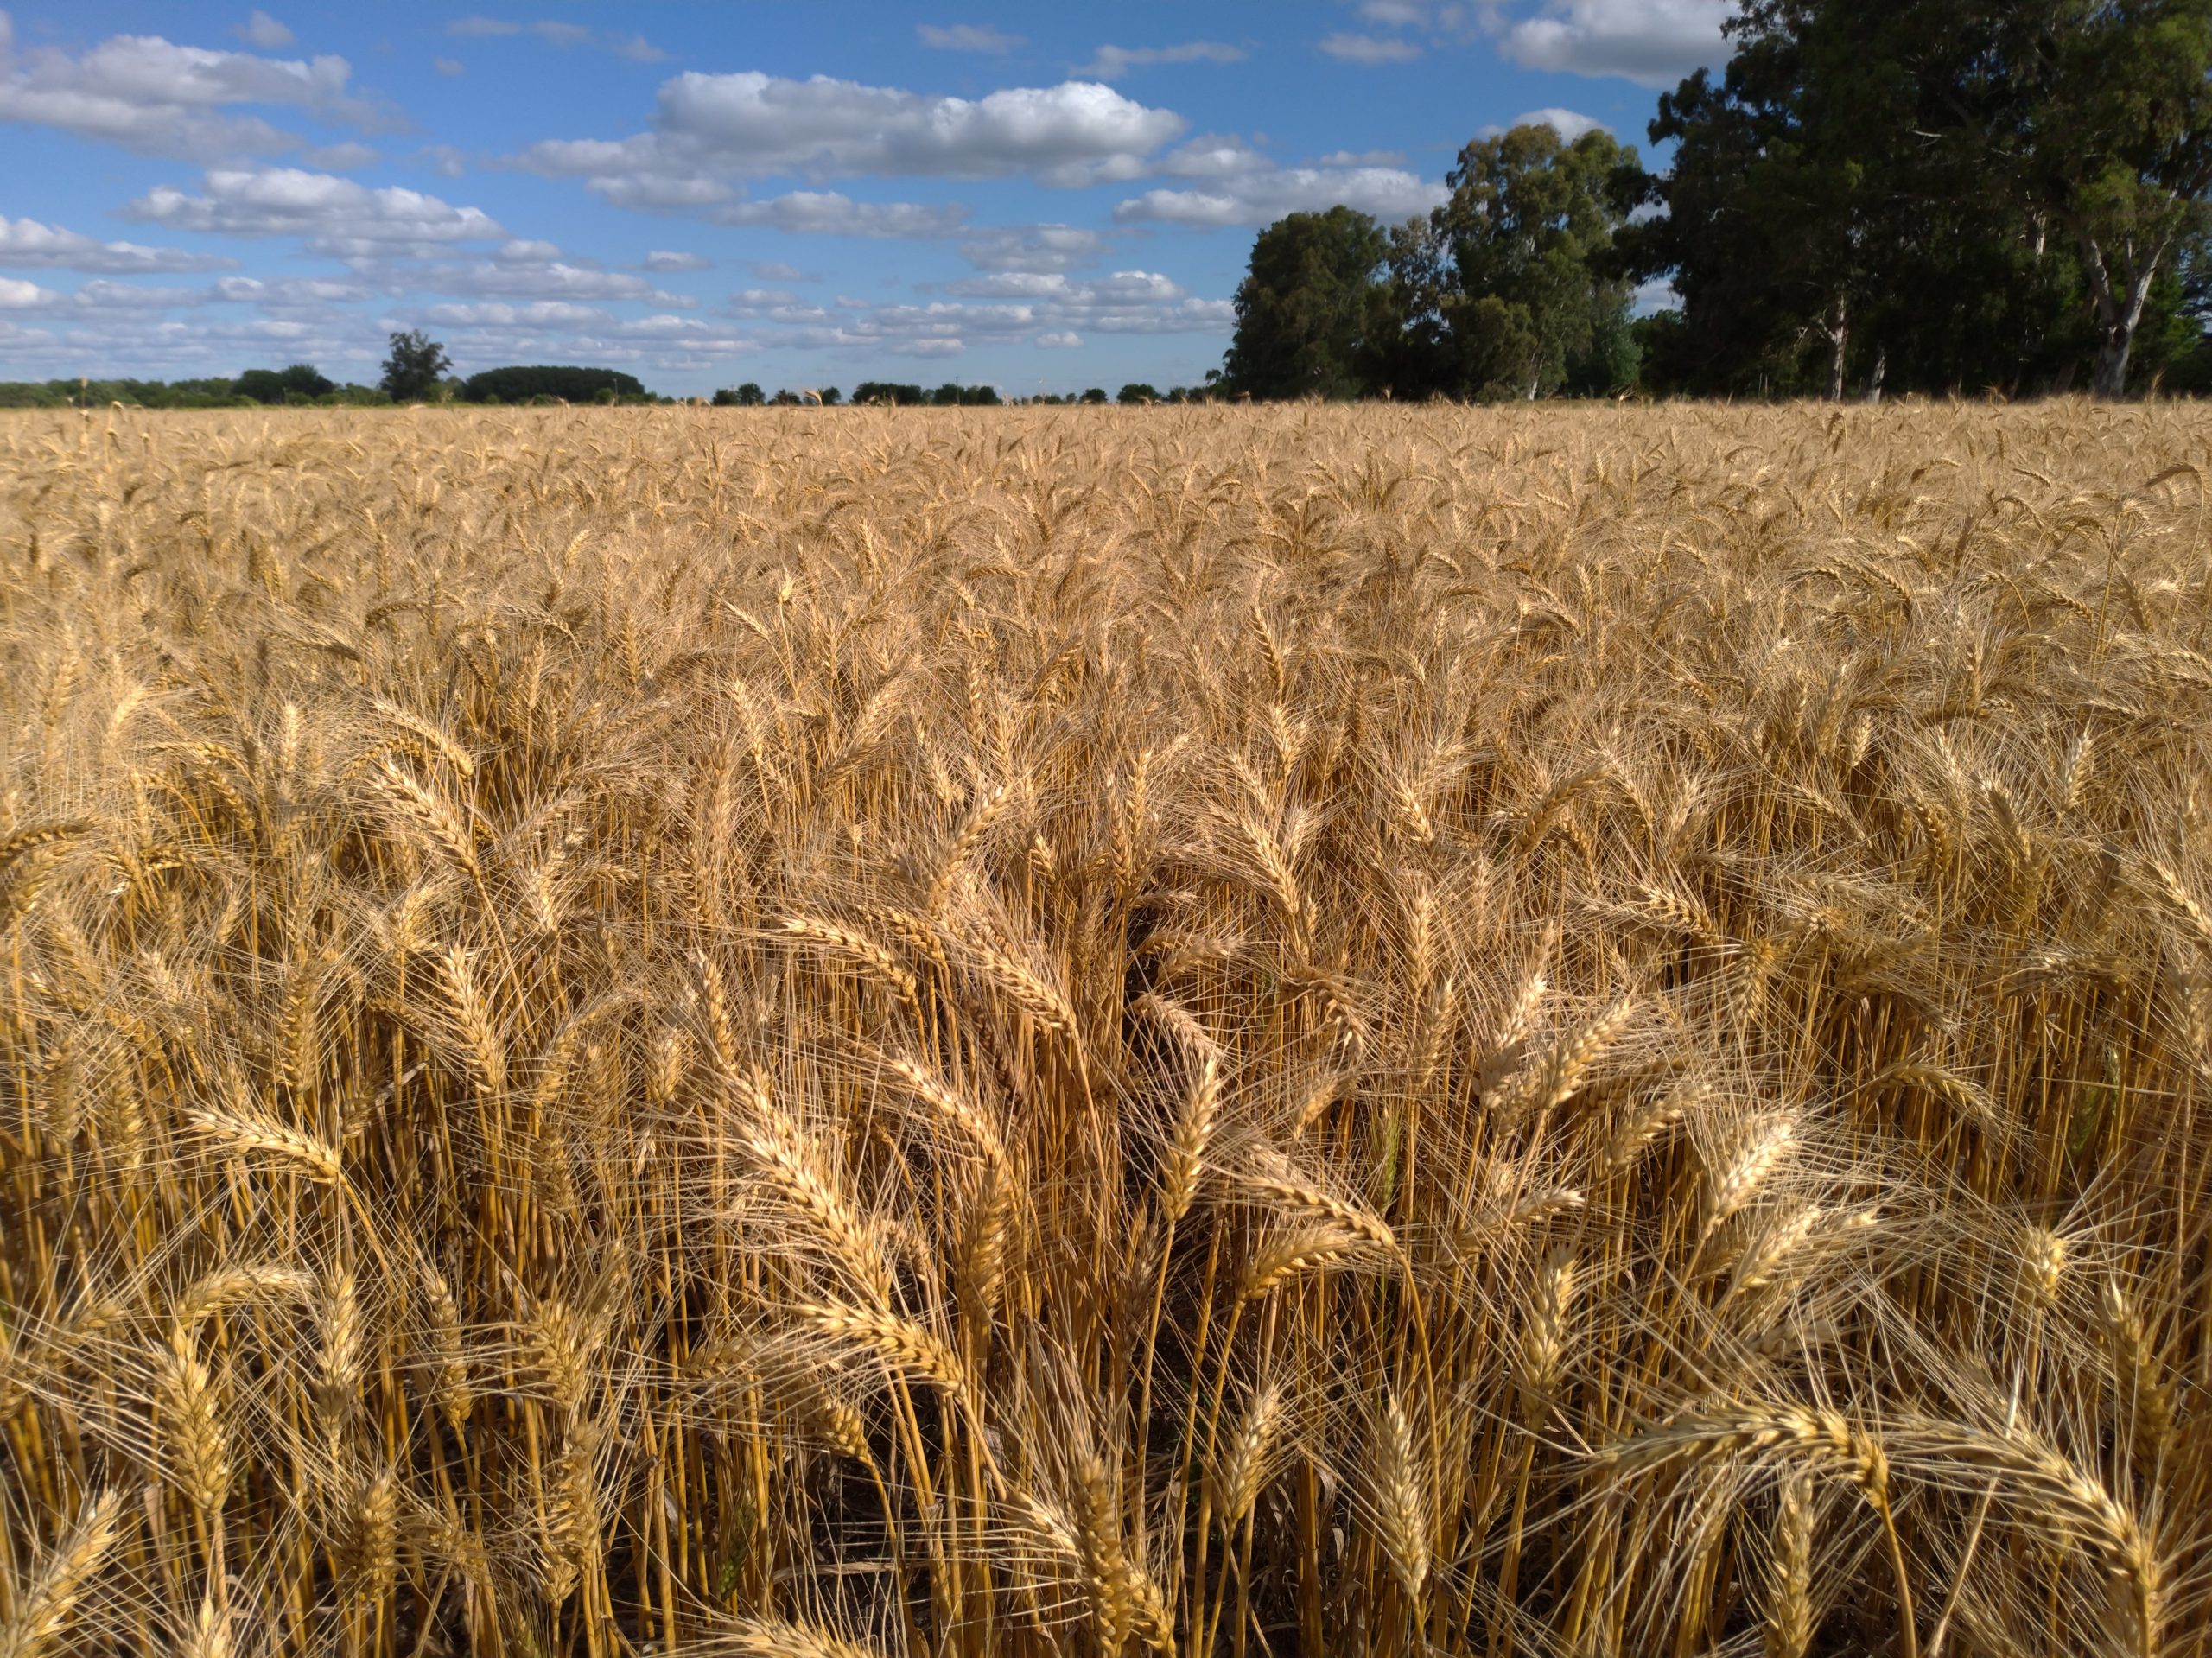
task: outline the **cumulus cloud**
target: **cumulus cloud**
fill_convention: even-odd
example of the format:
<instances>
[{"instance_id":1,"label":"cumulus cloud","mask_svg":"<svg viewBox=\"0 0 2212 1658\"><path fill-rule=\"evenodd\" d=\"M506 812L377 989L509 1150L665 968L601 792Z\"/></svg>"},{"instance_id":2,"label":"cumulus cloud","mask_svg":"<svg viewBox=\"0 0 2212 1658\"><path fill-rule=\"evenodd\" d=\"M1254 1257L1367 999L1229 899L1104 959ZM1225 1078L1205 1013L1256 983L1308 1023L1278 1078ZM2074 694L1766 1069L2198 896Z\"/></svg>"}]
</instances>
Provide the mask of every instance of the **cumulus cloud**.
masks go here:
<instances>
[{"instance_id":1,"label":"cumulus cloud","mask_svg":"<svg viewBox=\"0 0 2212 1658\"><path fill-rule=\"evenodd\" d=\"M272 105L300 107L322 118L369 127L381 119L372 104L349 92L350 67L341 56L289 60L178 45L157 35L117 35L75 56L53 48L16 53L0 12L0 120L54 128L85 138L113 143L139 153L186 159L212 159L296 148L299 139L257 116L230 113L232 105Z\"/></svg>"},{"instance_id":2,"label":"cumulus cloud","mask_svg":"<svg viewBox=\"0 0 2212 1658\"><path fill-rule=\"evenodd\" d=\"M664 250L648 251L640 264L643 270L658 272L681 272L702 270L711 268L713 260L695 252Z\"/></svg>"},{"instance_id":3,"label":"cumulus cloud","mask_svg":"<svg viewBox=\"0 0 2212 1658\"><path fill-rule=\"evenodd\" d=\"M237 27L232 32L252 46L266 50L281 48L294 43L295 36L291 29L264 10L255 10L245 23Z\"/></svg>"},{"instance_id":4,"label":"cumulus cloud","mask_svg":"<svg viewBox=\"0 0 2212 1658\"><path fill-rule=\"evenodd\" d=\"M1025 37L1007 34L991 27L964 24L941 26L924 23L916 25L916 35L923 45L937 49L970 52L1002 55L1026 43Z\"/></svg>"},{"instance_id":5,"label":"cumulus cloud","mask_svg":"<svg viewBox=\"0 0 2212 1658\"><path fill-rule=\"evenodd\" d=\"M956 296L922 303L876 304L840 298L835 317L784 295L740 295L744 313L771 324L762 343L804 349L849 350L857 353L925 356L952 355L976 342L1008 345L1033 340L1053 347L1080 344L1085 332L1157 334L1189 334L1226 335L1234 322L1233 306L1227 301L1196 297L1162 274L1128 270L1081 283L1057 274L1007 272L948 285Z\"/></svg>"},{"instance_id":6,"label":"cumulus cloud","mask_svg":"<svg viewBox=\"0 0 2212 1658\"><path fill-rule=\"evenodd\" d=\"M661 211L698 210L733 199L729 180L794 174L814 181L859 174L976 178L1027 175L1049 184L1073 186L1141 175L1147 157L1181 132L1185 123L1171 111L1148 107L1092 80L999 90L977 99L938 96L820 76L802 81L753 72L719 74L687 72L662 84L651 130L619 140L545 141L524 151L520 164L546 175L584 178L595 192L618 205Z\"/></svg>"},{"instance_id":7,"label":"cumulus cloud","mask_svg":"<svg viewBox=\"0 0 2212 1658\"><path fill-rule=\"evenodd\" d=\"M1369 67L1407 61L1420 58L1423 50L1419 44L1402 38L1382 37L1363 33L1336 32L1325 36L1319 43L1320 51L1338 60Z\"/></svg>"},{"instance_id":8,"label":"cumulus cloud","mask_svg":"<svg viewBox=\"0 0 2212 1658\"><path fill-rule=\"evenodd\" d=\"M1074 72L1080 75L1099 80L1116 80L1133 68L1201 62L1224 64L1242 61L1248 54L1243 49L1226 43L1203 40L1160 48L1124 48L1110 44L1099 47L1090 62Z\"/></svg>"},{"instance_id":9,"label":"cumulus cloud","mask_svg":"<svg viewBox=\"0 0 2212 1658\"><path fill-rule=\"evenodd\" d=\"M959 244L958 252L971 264L986 271L1064 272L1101 257L1106 247L1106 238L1096 231L1062 224L1050 223L1020 227L990 227L976 230Z\"/></svg>"},{"instance_id":10,"label":"cumulus cloud","mask_svg":"<svg viewBox=\"0 0 2212 1658\"><path fill-rule=\"evenodd\" d=\"M1084 343L1080 334L1071 331L1062 331L1038 335L1033 343L1039 348L1051 349L1069 349L1080 347Z\"/></svg>"},{"instance_id":11,"label":"cumulus cloud","mask_svg":"<svg viewBox=\"0 0 2212 1658\"><path fill-rule=\"evenodd\" d=\"M379 159L379 152L369 145L350 141L306 151L301 159L308 167L328 171L352 170L370 165Z\"/></svg>"},{"instance_id":12,"label":"cumulus cloud","mask_svg":"<svg viewBox=\"0 0 2212 1658\"><path fill-rule=\"evenodd\" d=\"M505 231L480 208L449 205L440 198L400 187L372 187L332 175L289 168L210 169L204 176L202 194L195 194L168 186L158 186L123 209L127 217L187 231L238 236L299 236L312 238L317 250L345 255L356 249L389 252L396 248L505 238Z\"/></svg>"},{"instance_id":13,"label":"cumulus cloud","mask_svg":"<svg viewBox=\"0 0 2212 1658\"><path fill-rule=\"evenodd\" d=\"M794 233L887 238L930 238L953 234L964 218L965 210L958 206L893 202L860 202L837 192L795 191L760 200L737 200L717 206L709 216L716 222L731 225L761 226Z\"/></svg>"},{"instance_id":14,"label":"cumulus cloud","mask_svg":"<svg viewBox=\"0 0 2212 1658\"><path fill-rule=\"evenodd\" d=\"M1728 54L1720 27L1733 10L1731 0L1544 0L1537 14L1503 25L1498 36L1499 51L1510 60L1525 67L1592 76L1619 76L1646 86L1667 88L1698 67L1723 62Z\"/></svg>"},{"instance_id":15,"label":"cumulus cloud","mask_svg":"<svg viewBox=\"0 0 2212 1658\"><path fill-rule=\"evenodd\" d=\"M1154 221L1205 226L1263 226L1292 211L1320 211L1337 205L1348 206L1389 222L1428 211L1446 196L1442 186L1396 166L1319 164L1284 168L1235 137L1205 137L1181 147L1166 157L1161 171L1194 182L1194 188L1156 187L1117 204L1113 217L1120 223Z\"/></svg>"},{"instance_id":16,"label":"cumulus cloud","mask_svg":"<svg viewBox=\"0 0 2212 1658\"><path fill-rule=\"evenodd\" d=\"M613 31L597 31L579 23L554 20L516 22L472 15L449 22L446 32L453 37L468 39L530 37L562 48L587 48L607 51L632 61L664 62L669 54L640 35Z\"/></svg>"},{"instance_id":17,"label":"cumulus cloud","mask_svg":"<svg viewBox=\"0 0 2212 1658\"><path fill-rule=\"evenodd\" d=\"M1512 125L1548 125L1554 129L1562 141L1570 143L1592 130L1611 130L1607 123L1570 109L1552 106L1523 112L1514 119Z\"/></svg>"},{"instance_id":18,"label":"cumulus cloud","mask_svg":"<svg viewBox=\"0 0 2212 1658\"><path fill-rule=\"evenodd\" d=\"M152 247L126 241L100 242L85 234L28 219L10 219L0 214L0 267L63 269L100 273L166 273L234 268L237 260L178 249Z\"/></svg>"}]
</instances>

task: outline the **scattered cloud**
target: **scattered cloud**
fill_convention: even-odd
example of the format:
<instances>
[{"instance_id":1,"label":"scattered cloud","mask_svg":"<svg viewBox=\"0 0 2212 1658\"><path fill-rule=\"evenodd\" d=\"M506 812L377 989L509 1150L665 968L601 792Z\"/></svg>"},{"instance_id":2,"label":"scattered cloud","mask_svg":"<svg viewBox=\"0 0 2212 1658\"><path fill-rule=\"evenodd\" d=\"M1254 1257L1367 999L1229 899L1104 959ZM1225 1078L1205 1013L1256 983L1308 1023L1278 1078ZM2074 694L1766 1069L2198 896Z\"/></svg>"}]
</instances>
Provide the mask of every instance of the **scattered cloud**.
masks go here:
<instances>
[{"instance_id":1,"label":"scattered cloud","mask_svg":"<svg viewBox=\"0 0 2212 1658\"><path fill-rule=\"evenodd\" d=\"M1074 73L1100 80L1113 81L1135 68L1200 62L1223 64L1242 61L1249 55L1244 49L1224 42L1197 41L1168 47L1129 48L1113 45L1099 46L1091 61Z\"/></svg>"},{"instance_id":2,"label":"scattered cloud","mask_svg":"<svg viewBox=\"0 0 2212 1658\"><path fill-rule=\"evenodd\" d=\"M1192 181L1197 188L1156 187L1116 205L1113 216L1121 224L1154 221L1201 226L1263 226L1289 212L1349 206L1389 222L1426 212L1444 199L1443 187L1397 166L1358 162L1345 164L1326 158L1313 166L1281 167L1242 137L1205 134L1166 155L1159 170L1170 176Z\"/></svg>"},{"instance_id":3,"label":"scattered cloud","mask_svg":"<svg viewBox=\"0 0 2212 1658\"><path fill-rule=\"evenodd\" d=\"M1117 204L1112 215L1117 223L1163 222L1199 226L1258 226L1295 211L1317 211L1343 204L1389 222L1427 212L1445 198L1442 186L1395 166L1325 166L1281 167L1235 140L1221 140L1179 151L1166 170L1200 182L1197 188L1156 187Z\"/></svg>"},{"instance_id":4,"label":"scattered cloud","mask_svg":"<svg viewBox=\"0 0 2212 1658\"><path fill-rule=\"evenodd\" d=\"M586 48L606 51L634 62L665 62L669 54L640 35L616 31L598 31L582 24L557 20L512 21L474 16L453 20L447 25L447 35L456 38L476 39L530 37L562 48Z\"/></svg>"},{"instance_id":5,"label":"scattered cloud","mask_svg":"<svg viewBox=\"0 0 2212 1658\"><path fill-rule=\"evenodd\" d=\"M702 209L733 199L728 181L782 174L819 179L863 175L976 178L1027 175L1047 184L1073 186L1141 176L1151 154L1181 133L1185 123L1171 111L1147 107L1096 82L1071 81L1045 88L1009 88L975 99L931 95L820 76L802 81L753 72L721 74L687 72L662 84L651 130L619 140L549 141L532 145L520 164L546 175L578 177L616 205L662 210Z\"/></svg>"},{"instance_id":6,"label":"scattered cloud","mask_svg":"<svg viewBox=\"0 0 2212 1658\"><path fill-rule=\"evenodd\" d=\"M455 179L463 176L466 170L462 154L451 145L429 145L417 152L419 158L433 168L441 176Z\"/></svg>"},{"instance_id":7,"label":"scattered cloud","mask_svg":"<svg viewBox=\"0 0 2212 1658\"><path fill-rule=\"evenodd\" d=\"M1648 87L1666 88L1700 67L1720 63L1728 54L1720 27L1734 9L1730 0L1544 0L1537 14L1501 26L1497 35L1498 50L1510 60L1524 67L1592 76L1618 76Z\"/></svg>"},{"instance_id":8,"label":"scattered cloud","mask_svg":"<svg viewBox=\"0 0 2212 1658\"><path fill-rule=\"evenodd\" d=\"M1230 302L1195 297L1163 274L1129 270L1079 283L1050 273L1003 273L946 286L954 297L922 303L874 304L839 298L837 316L783 295L761 295L746 312L772 325L760 338L765 345L918 356L952 355L977 342L1007 345L1048 335L1059 346L1079 344L1085 332L1131 334L1227 334L1234 321Z\"/></svg>"},{"instance_id":9,"label":"scattered cloud","mask_svg":"<svg viewBox=\"0 0 2212 1658\"><path fill-rule=\"evenodd\" d=\"M351 68L345 58L326 55L302 60L178 45L155 35L115 35L75 56L54 48L15 52L0 12L0 121L42 126L149 155L189 160L210 160L295 149L302 141L257 116L228 113L238 104L296 106L323 119L373 128L385 119L376 105L349 92Z\"/></svg>"},{"instance_id":10,"label":"scattered cloud","mask_svg":"<svg viewBox=\"0 0 2212 1658\"><path fill-rule=\"evenodd\" d=\"M291 29L264 10L255 10L245 23L236 27L232 33L253 46L267 51L280 48L294 44L295 35Z\"/></svg>"},{"instance_id":11,"label":"scattered cloud","mask_svg":"<svg viewBox=\"0 0 2212 1658\"><path fill-rule=\"evenodd\" d=\"M777 261L754 260L744 262L743 268L760 281L783 283L815 280L809 274L786 263Z\"/></svg>"},{"instance_id":12,"label":"scattered cloud","mask_svg":"<svg viewBox=\"0 0 2212 1658\"><path fill-rule=\"evenodd\" d=\"M465 73L465 67L460 60L446 56L436 56L432 60L433 68L438 73L444 76L458 76Z\"/></svg>"},{"instance_id":13,"label":"scattered cloud","mask_svg":"<svg viewBox=\"0 0 2212 1658\"><path fill-rule=\"evenodd\" d=\"M397 246L444 245L460 241L503 239L505 232L486 214L474 206L455 206L435 196L399 187L371 187L332 175L289 168L211 169L205 174L201 194L160 185L123 209L125 217L185 231L250 237L296 236L308 238L314 249L343 257L355 249L387 251Z\"/></svg>"},{"instance_id":14,"label":"scattered cloud","mask_svg":"<svg viewBox=\"0 0 2212 1658\"><path fill-rule=\"evenodd\" d=\"M957 204L937 205L905 202L860 202L837 192L795 191L765 200L733 201L716 206L709 215L716 223L765 226L794 233L890 238L929 238L950 235L959 228L966 211Z\"/></svg>"},{"instance_id":15,"label":"scattered cloud","mask_svg":"<svg viewBox=\"0 0 2212 1658\"><path fill-rule=\"evenodd\" d=\"M1104 253L1108 238L1097 231L1062 224L1041 224L1029 226L978 228L960 243L958 251L971 265L988 271L1061 272L1095 261Z\"/></svg>"},{"instance_id":16,"label":"scattered cloud","mask_svg":"<svg viewBox=\"0 0 2212 1658\"><path fill-rule=\"evenodd\" d=\"M695 252L662 250L654 250L647 252L641 263L642 270L657 272L686 272L704 270L712 268L713 260Z\"/></svg>"},{"instance_id":17,"label":"scattered cloud","mask_svg":"<svg viewBox=\"0 0 2212 1658\"><path fill-rule=\"evenodd\" d=\"M1003 55L1027 43L1025 37L1007 34L988 26L963 24L944 26L924 23L916 25L916 35L923 45L937 49Z\"/></svg>"},{"instance_id":18,"label":"scattered cloud","mask_svg":"<svg viewBox=\"0 0 2212 1658\"><path fill-rule=\"evenodd\" d=\"M1609 123L1573 110L1554 106L1527 111L1516 117L1511 125L1548 125L1555 130L1562 141L1571 143L1592 130L1610 130Z\"/></svg>"},{"instance_id":19,"label":"scattered cloud","mask_svg":"<svg viewBox=\"0 0 2212 1658\"><path fill-rule=\"evenodd\" d=\"M371 146L353 140L308 150L300 158L307 166L327 171L346 171L371 165L380 158L379 152Z\"/></svg>"},{"instance_id":20,"label":"scattered cloud","mask_svg":"<svg viewBox=\"0 0 2212 1658\"><path fill-rule=\"evenodd\" d=\"M1413 60L1422 55L1422 48L1418 43L1401 38L1382 37L1363 33L1336 32L1325 36L1319 43L1320 51L1338 60L1368 67Z\"/></svg>"},{"instance_id":21,"label":"scattered cloud","mask_svg":"<svg viewBox=\"0 0 2212 1658\"><path fill-rule=\"evenodd\" d=\"M12 219L0 214L0 266L70 270L99 273L169 273L234 268L238 262L232 258L169 248L157 248L125 241L101 242L84 234L25 218Z\"/></svg>"},{"instance_id":22,"label":"scattered cloud","mask_svg":"<svg viewBox=\"0 0 2212 1658\"><path fill-rule=\"evenodd\" d=\"M1072 331L1063 331L1041 334L1036 337L1033 343L1039 347L1047 349L1070 349L1081 347L1084 343L1082 334Z\"/></svg>"}]
</instances>

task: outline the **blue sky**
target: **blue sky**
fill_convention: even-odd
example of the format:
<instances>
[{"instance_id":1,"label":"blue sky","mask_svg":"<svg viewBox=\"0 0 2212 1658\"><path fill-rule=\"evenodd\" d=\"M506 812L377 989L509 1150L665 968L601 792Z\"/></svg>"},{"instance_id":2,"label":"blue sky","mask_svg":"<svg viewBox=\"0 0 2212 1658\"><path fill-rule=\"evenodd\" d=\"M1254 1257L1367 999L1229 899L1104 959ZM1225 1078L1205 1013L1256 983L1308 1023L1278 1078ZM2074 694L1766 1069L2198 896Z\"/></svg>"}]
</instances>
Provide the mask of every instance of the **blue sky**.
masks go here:
<instances>
[{"instance_id":1,"label":"blue sky","mask_svg":"<svg viewBox=\"0 0 2212 1658\"><path fill-rule=\"evenodd\" d=\"M1227 344L1232 295L1256 228L1287 212L1344 202L1394 220L1432 205L1460 144L1528 116L1641 141L1658 92L1700 63L1719 62L1727 0L1348 0L1088 6L724 0L721 3L304 6L81 2L0 10L0 378L200 376L309 360L336 378L372 381L390 331L420 326L446 343L461 372L511 362L607 363L675 396L736 384L849 387L865 378L996 384L1004 393L1197 383Z\"/></svg>"}]
</instances>

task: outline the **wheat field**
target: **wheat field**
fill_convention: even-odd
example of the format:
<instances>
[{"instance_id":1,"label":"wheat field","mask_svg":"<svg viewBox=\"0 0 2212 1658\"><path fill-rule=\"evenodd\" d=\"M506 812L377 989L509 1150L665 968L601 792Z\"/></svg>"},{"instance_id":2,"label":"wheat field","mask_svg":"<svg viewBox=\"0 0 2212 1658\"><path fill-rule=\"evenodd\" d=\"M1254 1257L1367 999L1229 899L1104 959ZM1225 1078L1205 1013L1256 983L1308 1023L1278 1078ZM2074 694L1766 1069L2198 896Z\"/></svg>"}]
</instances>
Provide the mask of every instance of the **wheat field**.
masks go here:
<instances>
[{"instance_id":1,"label":"wheat field","mask_svg":"<svg viewBox=\"0 0 2212 1658\"><path fill-rule=\"evenodd\" d=\"M2187 408L2038 407L456 412L23 416L0 423L0 1655L2162 1655L2206 1651L2212 1464L2212 427Z\"/></svg>"}]
</instances>

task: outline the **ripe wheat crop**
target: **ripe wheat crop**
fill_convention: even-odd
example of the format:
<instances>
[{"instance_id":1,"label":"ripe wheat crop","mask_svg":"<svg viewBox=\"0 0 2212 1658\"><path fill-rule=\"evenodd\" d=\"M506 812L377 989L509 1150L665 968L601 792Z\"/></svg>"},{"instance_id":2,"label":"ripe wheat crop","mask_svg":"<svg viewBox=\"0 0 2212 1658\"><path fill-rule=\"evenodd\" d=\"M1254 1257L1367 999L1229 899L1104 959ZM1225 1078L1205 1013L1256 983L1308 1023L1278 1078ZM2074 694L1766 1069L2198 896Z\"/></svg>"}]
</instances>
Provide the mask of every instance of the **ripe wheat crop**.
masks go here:
<instances>
[{"instance_id":1,"label":"ripe wheat crop","mask_svg":"<svg viewBox=\"0 0 2212 1658\"><path fill-rule=\"evenodd\" d=\"M0 439L0 1654L238 1655L2183 1655L2204 1652L2212 1585L2212 441L2193 411L2047 408L645 411L15 416Z\"/></svg>"}]
</instances>

